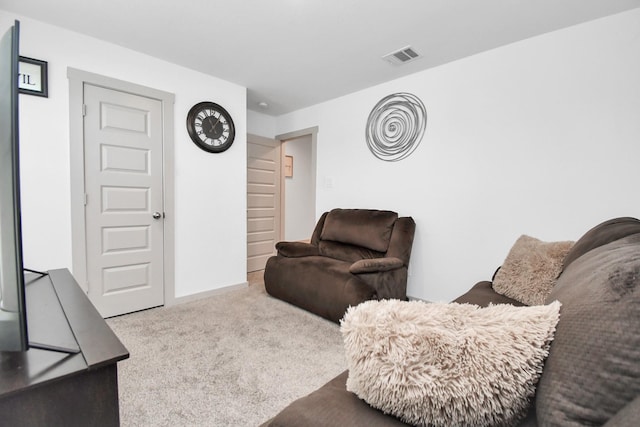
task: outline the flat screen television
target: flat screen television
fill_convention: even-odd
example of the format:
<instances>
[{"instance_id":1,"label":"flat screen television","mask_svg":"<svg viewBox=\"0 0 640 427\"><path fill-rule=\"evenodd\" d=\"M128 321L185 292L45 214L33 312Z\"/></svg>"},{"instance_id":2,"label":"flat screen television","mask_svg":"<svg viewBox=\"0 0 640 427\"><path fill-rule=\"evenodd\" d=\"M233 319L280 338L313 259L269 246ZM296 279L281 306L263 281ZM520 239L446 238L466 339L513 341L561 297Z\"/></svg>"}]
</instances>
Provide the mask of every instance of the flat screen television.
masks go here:
<instances>
[{"instance_id":1,"label":"flat screen television","mask_svg":"<svg viewBox=\"0 0 640 427\"><path fill-rule=\"evenodd\" d=\"M0 351L26 351L28 347L27 320L25 302L25 283L22 254L20 191L19 168L18 96L19 42L19 20L5 33L0 42Z\"/></svg>"}]
</instances>

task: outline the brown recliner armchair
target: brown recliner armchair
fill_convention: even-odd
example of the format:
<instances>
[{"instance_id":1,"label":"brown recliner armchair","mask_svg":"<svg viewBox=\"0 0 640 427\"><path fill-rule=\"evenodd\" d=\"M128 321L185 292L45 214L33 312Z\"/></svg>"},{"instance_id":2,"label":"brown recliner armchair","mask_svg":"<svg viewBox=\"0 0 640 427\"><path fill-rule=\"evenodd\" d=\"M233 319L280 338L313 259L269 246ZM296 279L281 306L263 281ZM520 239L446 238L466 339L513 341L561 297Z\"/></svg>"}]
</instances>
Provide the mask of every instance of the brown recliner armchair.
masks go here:
<instances>
[{"instance_id":1,"label":"brown recliner armchair","mask_svg":"<svg viewBox=\"0 0 640 427\"><path fill-rule=\"evenodd\" d=\"M300 307L334 322L339 322L348 308L370 299L406 299L406 289L409 263L416 224L411 217L398 217L397 213L389 211L357 209L335 209L322 215L315 228L310 242L280 242L276 244L277 254L267 261L264 274L265 288L270 295Z\"/></svg>"}]
</instances>

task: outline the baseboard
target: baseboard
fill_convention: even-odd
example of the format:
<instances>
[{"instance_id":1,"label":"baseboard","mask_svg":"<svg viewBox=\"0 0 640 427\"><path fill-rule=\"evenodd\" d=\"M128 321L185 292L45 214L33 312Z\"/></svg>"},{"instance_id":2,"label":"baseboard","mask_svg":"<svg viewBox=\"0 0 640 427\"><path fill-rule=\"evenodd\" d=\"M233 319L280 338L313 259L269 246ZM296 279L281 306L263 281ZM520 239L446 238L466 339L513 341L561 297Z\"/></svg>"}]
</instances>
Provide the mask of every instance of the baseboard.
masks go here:
<instances>
[{"instance_id":1,"label":"baseboard","mask_svg":"<svg viewBox=\"0 0 640 427\"><path fill-rule=\"evenodd\" d=\"M188 295L174 298L170 303L165 302L165 306L171 306L194 301L201 299L210 297L226 293L232 291L247 288L248 286L248 282L242 282L244 283L237 284L215 289Z\"/></svg>"}]
</instances>

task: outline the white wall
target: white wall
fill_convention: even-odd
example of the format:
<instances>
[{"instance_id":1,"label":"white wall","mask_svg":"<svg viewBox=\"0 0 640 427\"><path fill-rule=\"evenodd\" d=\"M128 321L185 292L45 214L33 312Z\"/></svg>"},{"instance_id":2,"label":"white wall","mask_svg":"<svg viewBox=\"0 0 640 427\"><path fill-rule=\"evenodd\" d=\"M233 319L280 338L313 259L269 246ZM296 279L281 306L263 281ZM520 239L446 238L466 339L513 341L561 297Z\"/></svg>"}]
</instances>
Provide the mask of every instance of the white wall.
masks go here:
<instances>
[{"instance_id":1,"label":"white wall","mask_svg":"<svg viewBox=\"0 0 640 427\"><path fill-rule=\"evenodd\" d=\"M637 192L640 170L640 10L635 10L526 40L279 117L276 134L319 125L316 216L334 207L383 208L415 217L417 227L408 288L409 295L430 300L451 300L480 280L489 279L519 235L528 234L547 241L577 239L590 227L615 216L640 216ZM371 109L383 97L394 92L410 92L421 98L428 110L428 124L423 142L411 156L393 164L373 158L365 145L365 125Z\"/></svg>"},{"instance_id":2,"label":"white wall","mask_svg":"<svg viewBox=\"0 0 640 427\"><path fill-rule=\"evenodd\" d=\"M276 132L276 118L263 113L258 112L251 110L247 110L247 132L250 134L261 136L268 138L275 138Z\"/></svg>"},{"instance_id":3,"label":"white wall","mask_svg":"<svg viewBox=\"0 0 640 427\"><path fill-rule=\"evenodd\" d=\"M285 213L284 240L291 241L310 239L316 222L313 196L312 163L312 135L306 135L301 137L286 141L284 145L285 154L293 157L293 177L285 177Z\"/></svg>"},{"instance_id":4,"label":"white wall","mask_svg":"<svg viewBox=\"0 0 640 427\"><path fill-rule=\"evenodd\" d=\"M71 268L69 114L67 66L150 87L175 94L175 152L171 154L175 161L175 241L176 297L184 296L246 282L246 88L145 55L37 21L0 10L0 30L3 34L16 18L21 21L21 55L49 61L49 98L20 95L20 113L23 220L25 266L36 269ZM224 106L233 117L236 127L236 140L229 150L221 154L209 154L197 148L188 137L185 127L186 114L191 106L203 100L211 100Z\"/></svg>"}]
</instances>

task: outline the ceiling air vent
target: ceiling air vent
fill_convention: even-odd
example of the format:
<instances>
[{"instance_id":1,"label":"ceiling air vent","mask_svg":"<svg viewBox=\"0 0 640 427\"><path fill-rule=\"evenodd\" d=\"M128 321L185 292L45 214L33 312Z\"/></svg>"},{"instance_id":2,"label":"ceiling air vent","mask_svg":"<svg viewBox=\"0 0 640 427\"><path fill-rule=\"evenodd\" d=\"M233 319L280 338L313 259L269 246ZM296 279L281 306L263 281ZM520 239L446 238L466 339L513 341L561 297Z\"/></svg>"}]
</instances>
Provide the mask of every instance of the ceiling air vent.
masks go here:
<instances>
[{"instance_id":1,"label":"ceiling air vent","mask_svg":"<svg viewBox=\"0 0 640 427\"><path fill-rule=\"evenodd\" d=\"M416 59L420 57L420 56L410 45L399 50L390 53L382 57L385 60L393 64L398 65L406 63Z\"/></svg>"}]
</instances>

